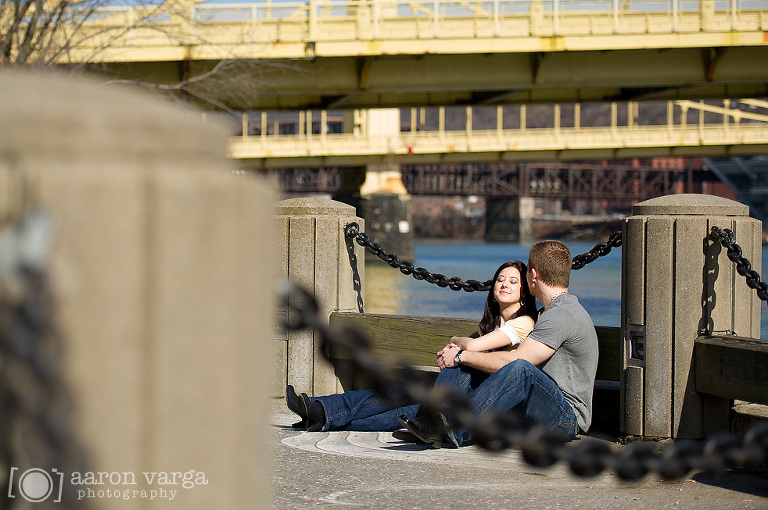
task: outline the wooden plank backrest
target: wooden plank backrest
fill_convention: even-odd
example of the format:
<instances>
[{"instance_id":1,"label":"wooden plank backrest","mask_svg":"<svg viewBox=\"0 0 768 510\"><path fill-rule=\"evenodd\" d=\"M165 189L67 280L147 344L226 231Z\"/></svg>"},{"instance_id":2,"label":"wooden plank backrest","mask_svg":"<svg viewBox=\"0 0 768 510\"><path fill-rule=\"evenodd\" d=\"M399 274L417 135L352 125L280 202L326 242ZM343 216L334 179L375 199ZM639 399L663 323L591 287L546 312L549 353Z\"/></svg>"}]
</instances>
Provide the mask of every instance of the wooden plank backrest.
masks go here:
<instances>
[{"instance_id":1,"label":"wooden plank backrest","mask_svg":"<svg viewBox=\"0 0 768 510\"><path fill-rule=\"evenodd\" d=\"M348 312L332 312L329 323L337 325L343 324L355 327L363 333L370 341L373 354L384 357L397 357L409 363L426 369L435 368L435 354L447 344L452 336L469 336L476 333L478 321L473 319L376 314ZM620 353L620 327L597 327L600 352L597 379L613 381L619 381ZM343 357L340 353L335 357Z\"/></svg>"},{"instance_id":2,"label":"wooden plank backrest","mask_svg":"<svg viewBox=\"0 0 768 510\"><path fill-rule=\"evenodd\" d=\"M695 391L764 405L768 404L768 344L765 340L740 337L730 336L702 336L697 339L694 346L694 383Z\"/></svg>"}]
</instances>

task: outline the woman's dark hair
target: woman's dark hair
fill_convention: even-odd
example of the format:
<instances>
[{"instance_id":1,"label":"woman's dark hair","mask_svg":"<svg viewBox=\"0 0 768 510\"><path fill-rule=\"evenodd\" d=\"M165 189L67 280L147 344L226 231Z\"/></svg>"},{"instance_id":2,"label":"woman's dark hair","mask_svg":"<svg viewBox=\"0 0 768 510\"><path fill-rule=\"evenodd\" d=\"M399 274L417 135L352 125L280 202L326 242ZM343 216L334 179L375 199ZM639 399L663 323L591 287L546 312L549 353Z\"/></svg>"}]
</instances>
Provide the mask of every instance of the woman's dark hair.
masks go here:
<instances>
[{"instance_id":1,"label":"woman's dark hair","mask_svg":"<svg viewBox=\"0 0 768 510\"><path fill-rule=\"evenodd\" d=\"M521 278L521 296L522 306L509 320L528 314L535 322L538 315L535 299L531 294L528 285L526 276L527 270L527 266L523 262L516 260L517 261L506 262L497 269L491 281L492 283L486 301L486 306L479 324L480 335L484 335L494 330L498 327L500 320L500 308L499 304L494 297L494 289L495 283L500 273L505 269L509 267L515 267L519 271Z\"/></svg>"}]
</instances>

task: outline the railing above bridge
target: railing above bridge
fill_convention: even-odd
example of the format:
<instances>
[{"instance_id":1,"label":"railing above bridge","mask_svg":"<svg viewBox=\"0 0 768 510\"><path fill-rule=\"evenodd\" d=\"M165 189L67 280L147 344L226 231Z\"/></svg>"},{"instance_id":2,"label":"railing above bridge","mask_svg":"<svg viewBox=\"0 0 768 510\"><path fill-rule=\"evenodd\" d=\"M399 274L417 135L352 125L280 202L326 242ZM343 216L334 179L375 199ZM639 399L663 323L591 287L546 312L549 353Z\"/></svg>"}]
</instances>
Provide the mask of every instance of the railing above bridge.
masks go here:
<instances>
[{"instance_id":1,"label":"railing above bridge","mask_svg":"<svg viewBox=\"0 0 768 510\"><path fill-rule=\"evenodd\" d=\"M561 108L555 105L553 127L529 128L526 123L526 106L520 106L520 125L510 128L503 125L503 107L497 107L497 125L495 129L472 129L472 108L467 106L464 130L447 131L445 127L444 109L440 108L440 118L437 131L416 131L415 123L411 123L412 130L385 135L372 135L347 133L329 134L325 112L315 134L310 127L311 120L294 135L267 134L267 113L261 115L261 133L257 136L249 136L246 116L243 121L245 135L231 138L230 156L246 166L266 168L287 168L301 166L355 166L381 162L383 158L394 164L497 161L537 161L603 159L620 159L633 157L768 154L768 112L768 102L746 98L740 102L749 107L746 112L734 107L737 103L726 100L722 107L688 101L667 102L666 123L642 125L637 120L637 103L627 103L625 122L620 126L617 103L611 105L610 126L580 126L579 105L575 105L572 126L561 126Z\"/></svg>"},{"instance_id":2,"label":"railing above bridge","mask_svg":"<svg viewBox=\"0 0 768 510\"><path fill-rule=\"evenodd\" d=\"M713 0L709 1L649 0L634 1L604 0L498 0L467 2L454 0L358 1L310 0L310 2L237 4L200 5L195 8L195 21L204 23L247 22L261 26L273 24L276 31L258 34L268 40L298 37L315 40L357 39L488 37L542 35L577 35L637 33L729 31L734 30L757 30L766 20L763 12L767 7L764 1ZM303 21L303 31L299 33L279 30L295 21ZM471 25L462 22L472 20Z\"/></svg>"},{"instance_id":3,"label":"railing above bridge","mask_svg":"<svg viewBox=\"0 0 768 510\"><path fill-rule=\"evenodd\" d=\"M168 1L151 7L152 0L137 0L137 4L87 12L73 6L62 42L59 64L84 66L108 80L143 84L184 95L184 99L232 111L396 107L483 104L532 104L639 99L720 99L728 97L761 97L768 94L765 83L768 22L768 0L480 0L474 3L455 0L310 0L303 2L197 3L193 0Z\"/></svg>"},{"instance_id":4,"label":"railing above bridge","mask_svg":"<svg viewBox=\"0 0 768 510\"><path fill-rule=\"evenodd\" d=\"M428 47L428 53L478 53L478 48L466 44L466 39L493 39L493 51L513 52L671 47L748 46L765 44L762 31L768 30L768 0L650 0L630 1L608 0L491 0L468 2L454 0L360 1L310 0L306 2L267 2L186 4L177 3L152 7L140 6L109 7L95 12L71 11L72 23L85 22L98 33L115 26L123 32L102 53L120 50L110 57L103 55L99 61L118 60L129 51L152 48L153 52L144 54L148 60L161 60L169 57L160 50L195 45L196 58L241 58L258 54L259 58L312 57L320 50L312 43L322 43L324 56L387 54L397 46L417 42ZM92 37L82 41L71 55L77 60L85 57L89 50L104 44L103 37ZM537 38L577 36L567 41ZM607 36L627 36L582 39L578 36ZM460 44L444 44L448 40L465 40ZM345 43L341 47L326 43ZM669 37L652 39L652 35ZM723 34L712 41L715 33Z\"/></svg>"}]
</instances>

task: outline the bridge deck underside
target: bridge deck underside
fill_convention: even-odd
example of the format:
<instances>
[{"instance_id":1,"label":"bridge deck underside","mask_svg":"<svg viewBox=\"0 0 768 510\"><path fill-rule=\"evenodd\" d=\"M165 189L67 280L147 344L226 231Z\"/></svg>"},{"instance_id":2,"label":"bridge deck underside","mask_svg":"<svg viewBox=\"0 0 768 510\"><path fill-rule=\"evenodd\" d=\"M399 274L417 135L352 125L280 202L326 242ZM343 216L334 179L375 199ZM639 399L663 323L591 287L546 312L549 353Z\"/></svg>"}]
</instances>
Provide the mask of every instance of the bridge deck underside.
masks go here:
<instances>
[{"instance_id":1,"label":"bridge deck underside","mask_svg":"<svg viewBox=\"0 0 768 510\"><path fill-rule=\"evenodd\" d=\"M768 45L724 48L702 47L563 52L494 52L492 43L485 54L411 54L322 57L299 59L187 60L157 62L103 63L94 68L94 72L105 73L117 78L171 84L183 81L189 98L238 110L287 110L483 104L518 104L603 101L685 99L768 96ZM210 73L210 77L197 83L193 79Z\"/></svg>"}]
</instances>

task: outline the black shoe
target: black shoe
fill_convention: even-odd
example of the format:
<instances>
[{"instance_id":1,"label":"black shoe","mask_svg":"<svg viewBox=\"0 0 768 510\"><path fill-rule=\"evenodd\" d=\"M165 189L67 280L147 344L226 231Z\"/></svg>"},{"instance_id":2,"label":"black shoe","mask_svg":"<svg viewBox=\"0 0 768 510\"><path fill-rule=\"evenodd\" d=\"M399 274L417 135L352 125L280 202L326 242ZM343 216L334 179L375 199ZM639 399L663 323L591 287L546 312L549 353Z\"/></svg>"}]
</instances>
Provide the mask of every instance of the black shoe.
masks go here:
<instances>
[{"instance_id":1,"label":"black shoe","mask_svg":"<svg viewBox=\"0 0 768 510\"><path fill-rule=\"evenodd\" d=\"M296 393L292 385L287 385L285 393L286 404L290 411L298 415L302 420L291 425L296 428L307 428L307 419L308 417L304 412L303 408L300 404L300 399Z\"/></svg>"},{"instance_id":2,"label":"black shoe","mask_svg":"<svg viewBox=\"0 0 768 510\"><path fill-rule=\"evenodd\" d=\"M421 442L431 445L434 448L441 448L444 442L451 443L457 448L459 448L459 444L453 432L447 424L447 419L440 413L440 431L430 430L424 425L415 419L404 415L397 418L399 423Z\"/></svg>"},{"instance_id":3,"label":"black shoe","mask_svg":"<svg viewBox=\"0 0 768 510\"><path fill-rule=\"evenodd\" d=\"M406 428L402 428L395 430L392 434L394 438L407 443L412 443L425 444L422 440Z\"/></svg>"},{"instance_id":4,"label":"black shoe","mask_svg":"<svg viewBox=\"0 0 768 510\"><path fill-rule=\"evenodd\" d=\"M325 411L322 405L318 401L313 401L304 393L302 393L298 401L299 408L302 412L301 416L306 416L307 423L306 428L307 431L312 432L321 431L326 422Z\"/></svg>"},{"instance_id":5,"label":"black shoe","mask_svg":"<svg viewBox=\"0 0 768 510\"><path fill-rule=\"evenodd\" d=\"M451 427L448 422L447 417L443 413L439 413L438 416L441 422L442 431L441 432L443 439L448 439L457 449L461 447Z\"/></svg>"}]
</instances>

